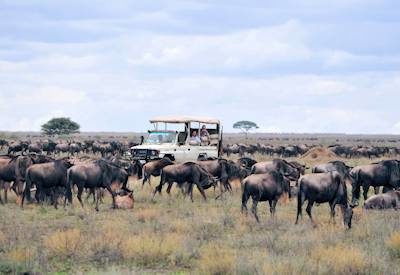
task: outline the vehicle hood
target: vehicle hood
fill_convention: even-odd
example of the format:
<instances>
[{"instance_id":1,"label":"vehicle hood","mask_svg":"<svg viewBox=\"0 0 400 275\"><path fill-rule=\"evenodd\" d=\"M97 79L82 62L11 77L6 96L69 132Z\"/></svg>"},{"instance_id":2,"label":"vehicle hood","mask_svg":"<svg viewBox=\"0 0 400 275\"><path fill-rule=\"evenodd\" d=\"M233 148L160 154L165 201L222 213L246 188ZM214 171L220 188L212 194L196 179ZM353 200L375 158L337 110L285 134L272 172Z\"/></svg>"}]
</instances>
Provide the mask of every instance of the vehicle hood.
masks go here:
<instances>
[{"instance_id":1,"label":"vehicle hood","mask_svg":"<svg viewBox=\"0 0 400 275\"><path fill-rule=\"evenodd\" d=\"M134 146L129 149L144 149L157 150L161 150L170 148L175 145L173 144L141 144L143 145Z\"/></svg>"}]
</instances>

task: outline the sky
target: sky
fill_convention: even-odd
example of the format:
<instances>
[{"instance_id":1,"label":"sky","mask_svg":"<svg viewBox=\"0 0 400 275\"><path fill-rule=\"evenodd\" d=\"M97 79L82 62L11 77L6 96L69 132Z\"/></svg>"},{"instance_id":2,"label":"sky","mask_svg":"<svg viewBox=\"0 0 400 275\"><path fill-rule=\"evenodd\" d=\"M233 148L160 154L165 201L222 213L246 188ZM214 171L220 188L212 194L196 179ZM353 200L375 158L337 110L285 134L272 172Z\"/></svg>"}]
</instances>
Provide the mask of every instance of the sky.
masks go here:
<instances>
[{"instance_id":1,"label":"sky","mask_svg":"<svg viewBox=\"0 0 400 275\"><path fill-rule=\"evenodd\" d=\"M198 115L220 118L226 131L233 132L232 124L239 120L249 120L258 123L258 132L380 134L400 134L400 0L336 0L328 1L306 0L256 1L227 0L209 1L174 0L130 1L108 1L0 0L0 130L15 131L38 131L43 123L52 117L63 116L69 117L81 125L81 131L108 131L139 132L150 128L148 120L152 117L162 115Z\"/></svg>"}]
</instances>

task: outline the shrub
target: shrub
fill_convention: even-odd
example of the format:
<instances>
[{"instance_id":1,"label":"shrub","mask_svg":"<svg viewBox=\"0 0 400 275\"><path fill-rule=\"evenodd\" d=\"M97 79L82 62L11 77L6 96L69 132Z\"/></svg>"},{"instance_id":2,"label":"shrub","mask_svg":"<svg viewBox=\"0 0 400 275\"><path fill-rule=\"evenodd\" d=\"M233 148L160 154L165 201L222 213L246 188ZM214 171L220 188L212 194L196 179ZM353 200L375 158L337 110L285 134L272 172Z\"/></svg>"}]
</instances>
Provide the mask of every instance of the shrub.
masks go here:
<instances>
[{"instance_id":1,"label":"shrub","mask_svg":"<svg viewBox=\"0 0 400 275\"><path fill-rule=\"evenodd\" d=\"M398 258L400 258L400 232L395 232L397 233L392 234L390 238L388 239L386 243L392 256Z\"/></svg>"},{"instance_id":2,"label":"shrub","mask_svg":"<svg viewBox=\"0 0 400 275\"><path fill-rule=\"evenodd\" d=\"M311 254L311 258L315 260L319 271L324 271L321 273L346 274L357 274L364 273L368 267L368 263L365 258L365 254L359 249L355 247L347 247L343 245L338 245L330 247L319 247L314 250Z\"/></svg>"},{"instance_id":3,"label":"shrub","mask_svg":"<svg viewBox=\"0 0 400 275\"><path fill-rule=\"evenodd\" d=\"M58 231L54 233L47 237L44 241L44 246L51 252L52 256L67 257L71 257L75 255L82 238L81 232L77 229L70 229L63 231Z\"/></svg>"},{"instance_id":4,"label":"shrub","mask_svg":"<svg viewBox=\"0 0 400 275\"><path fill-rule=\"evenodd\" d=\"M141 235L131 236L125 241L122 246L122 254L125 259L129 259L133 260L136 264L147 267L155 267L162 266L173 265L174 254L178 253L182 248L182 237L177 234L159 235L139 234Z\"/></svg>"},{"instance_id":5,"label":"shrub","mask_svg":"<svg viewBox=\"0 0 400 275\"><path fill-rule=\"evenodd\" d=\"M224 247L217 245L209 244L201 249L200 253L200 257L197 262L197 268L201 274L230 274L234 273L235 269L236 257L233 249L228 247Z\"/></svg>"}]
</instances>

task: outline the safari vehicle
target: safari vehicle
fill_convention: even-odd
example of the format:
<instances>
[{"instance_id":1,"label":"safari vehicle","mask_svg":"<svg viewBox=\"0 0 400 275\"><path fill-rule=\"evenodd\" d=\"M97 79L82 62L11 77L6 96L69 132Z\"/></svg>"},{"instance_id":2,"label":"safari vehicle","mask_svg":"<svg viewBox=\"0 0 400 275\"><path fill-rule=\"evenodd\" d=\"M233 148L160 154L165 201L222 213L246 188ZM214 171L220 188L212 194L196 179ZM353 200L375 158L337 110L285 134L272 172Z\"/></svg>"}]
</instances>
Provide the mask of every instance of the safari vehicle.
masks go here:
<instances>
[{"instance_id":1,"label":"safari vehicle","mask_svg":"<svg viewBox=\"0 0 400 275\"><path fill-rule=\"evenodd\" d=\"M222 149L222 128L219 120L210 118L198 117L176 116L164 116L154 118L149 121L153 124L154 129L148 131L148 135L142 144L131 148L131 154L133 159L145 162L166 157L177 162L195 161L201 158L215 157L219 157ZM190 141L191 134L195 131L200 135L200 130L204 124L209 134L208 140L195 143Z\"/></svg>"}]
</instances>

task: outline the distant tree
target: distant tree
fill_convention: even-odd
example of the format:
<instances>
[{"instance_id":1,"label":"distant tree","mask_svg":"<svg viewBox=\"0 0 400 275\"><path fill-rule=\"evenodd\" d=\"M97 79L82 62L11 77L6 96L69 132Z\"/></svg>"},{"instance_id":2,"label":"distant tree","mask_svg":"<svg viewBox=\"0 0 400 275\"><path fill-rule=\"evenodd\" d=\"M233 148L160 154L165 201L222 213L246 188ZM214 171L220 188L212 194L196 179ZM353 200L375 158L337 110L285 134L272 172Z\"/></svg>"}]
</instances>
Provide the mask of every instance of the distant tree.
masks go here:
<instances>
[{"instance_id":1,"label":"distant tree","mask_svg":"<svg viewBox=\"0 0 400 275\"><path fill-rule=\"evenodd\" d=\"M69 118L64 117L60 117L58 118L54 118L50 120L46 123L41 126L42 128L42 132L46 134L47 135L66 135L74 133L79 133L80 125Z\"/></svg>"},{"instance_id":2,"label":"distant tree","mask_svg":"<svg viewBox=\"0 0 400 275\"><path fill-rule=\"evenodd\" d=\"M243 133L244 131L247 140L248 137L248 133L250 130L257 129L259 128L256 123L255 123L251 121L239 121L233 124L233 126L234 129L240 129Z\"/></svg>"}]
</instances>

